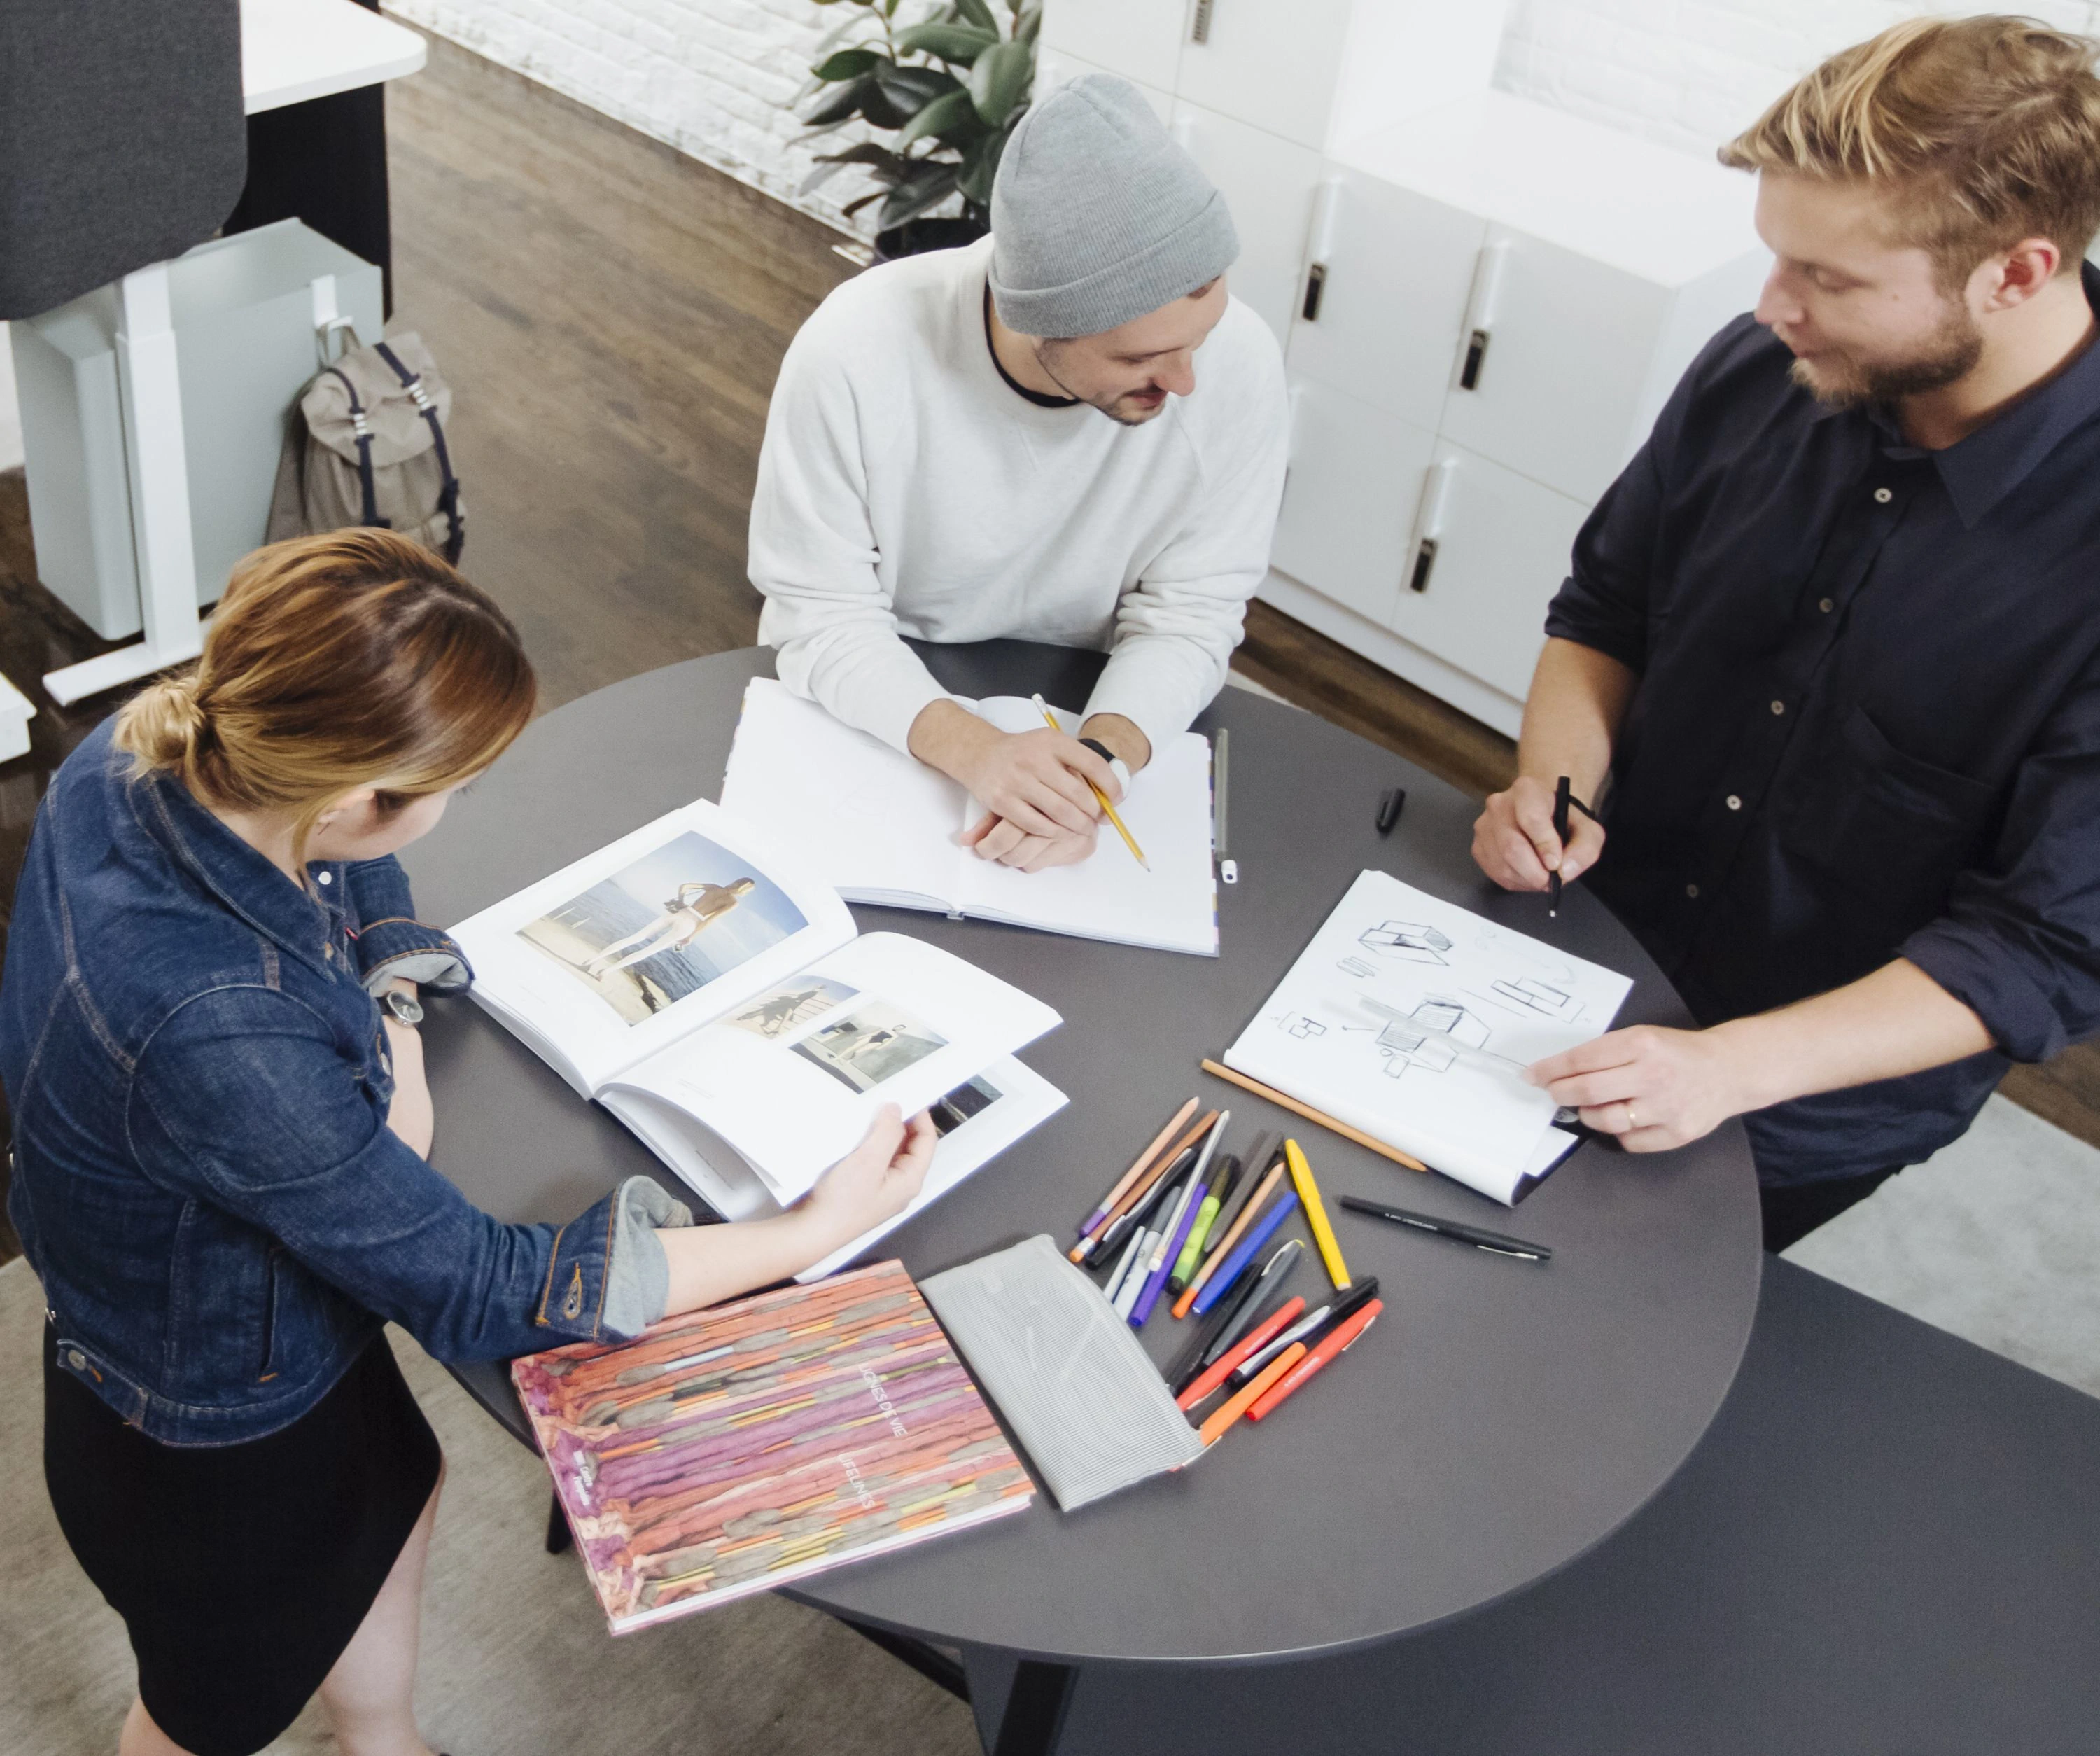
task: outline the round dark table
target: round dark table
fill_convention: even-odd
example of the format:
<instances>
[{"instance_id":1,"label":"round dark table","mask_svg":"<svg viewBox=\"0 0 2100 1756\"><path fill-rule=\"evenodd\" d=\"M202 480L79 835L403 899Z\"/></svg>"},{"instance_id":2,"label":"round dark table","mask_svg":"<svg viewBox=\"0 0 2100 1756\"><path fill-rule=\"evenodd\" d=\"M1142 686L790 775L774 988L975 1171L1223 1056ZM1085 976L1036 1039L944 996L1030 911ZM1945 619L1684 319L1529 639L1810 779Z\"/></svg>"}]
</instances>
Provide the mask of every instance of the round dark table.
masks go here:
<instances>
[{"instance_id":1,"label":"round dark table","mask_svg":"<svg viewBox=\"0 0 2100 1756\"><path fill-rule=\"evenodd\" d=\"M1043 1494L1025 1516L811 1580L794 1595L864 1627L1022 1658L1024 1677L1089 1662L1278 1660L1335 1653L1424 1628L1534 1583L1599 1542L1657 1493L1708 1428L1742 1359L1755 1312L1762 1258L1754 1171L1738 1123L1677 1152L1638 1158L1586 1144L1512 1215L1448 1180L1410 1172L1198 1070L1235 1038L1359 871L1372 866L1635 979L1620 1022L1688 1023L1675 994L1627 933L1579 886L1551 921L1541 899L1488 886L1468 857L1474 802L1418 769L1305 713L1229 688L1197 726L1230 729L1229 847L1242 876L1220 891L1220 957L1156 953L904 911L856 909L862 926L920 934L1043 998L1065 1021L1025 1057L1073 1099L1067 1108L883 1246L920 1277L1043 1231L1068 1242L1077 1221L1185 1096L1232 1109L1233 1143L1286 1126L1307 1145L1330 1203L1352 1192L1511 1231L1553 1246L1546 1267L1489 1255L1335 1210L1351 1270L1379 1276L1388 1310L1360 1347L1259 1428L1246 1423L1196 1466L1066 1517ZM719 789L746 680L771 673L771 653L752 649L673 665L598 691L540 718L431 836L404 854L424 919L457 920L660 814ZM433 1162L483 1207L506 1220L564 1220L638 1170L686 1193L638 1141L464 1000L435 1007L426 1052L440 1123ZM1101 655L1003 642L921 650L945 686L965 695L1042 692L1061 704L1083 704ZM522 1436L524 1424L501 1367L460 1373L489 1410ZM1410 794L1399 829L1381 840L1372 822L1382 789L1397 783ZM1155 1360L1178 1352L1189 1328L1156 1313L1143 1338ZM1299 1268L1297 1291L1324 1286L1317 1260Z\"/></svg>"}]
</instances>

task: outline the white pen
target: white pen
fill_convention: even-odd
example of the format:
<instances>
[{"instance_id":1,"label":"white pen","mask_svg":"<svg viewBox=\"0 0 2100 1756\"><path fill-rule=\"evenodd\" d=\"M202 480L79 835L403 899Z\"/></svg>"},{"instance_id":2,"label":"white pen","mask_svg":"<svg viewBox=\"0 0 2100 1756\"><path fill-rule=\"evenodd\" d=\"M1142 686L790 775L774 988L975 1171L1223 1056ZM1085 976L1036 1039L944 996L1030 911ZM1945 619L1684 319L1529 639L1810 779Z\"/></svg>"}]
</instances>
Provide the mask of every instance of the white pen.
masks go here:
<instances>
[{"instance_id":1,"label":"white pen","mask_svg":"<svg viewBox=\"0 0 2100 1756\"><path fill-rule=\"evenodd\" d=\"M1200 1183L1200 1167L1186 1177L1162 1223L1158 1246L1148 1261L1147 1276L1158 1273L1165 1260L1166 1254L1185 1213L1193 1193Z\"/></svg>"},{"instance_id":2,"label":"white pen","mask_svg":"<svg viewBox=\"0 0 2100 1756\"><path fill-rule=\"evenodd\" d=\"M1118 1316L1127 1318L1149 1275L1140 1267L1135 1266L1124 1277L1114 1304ZM1162 1233L1149 1230L1145 1234L1143 1247L1140 1251L1137 1260L1140 1264L1158 1247Z\"/></svg>"},{"instance_id":3,"label":"white pen","mask_svg":"<svg viewBox=\"0 0 2100 1756\"><path fill-rule=\"evenodd\" d=\"M1114 1304L1147 1234L1145 1227L1136 1227L1104 1288L1104 1295Z\"/></svg>"}]
</instances>

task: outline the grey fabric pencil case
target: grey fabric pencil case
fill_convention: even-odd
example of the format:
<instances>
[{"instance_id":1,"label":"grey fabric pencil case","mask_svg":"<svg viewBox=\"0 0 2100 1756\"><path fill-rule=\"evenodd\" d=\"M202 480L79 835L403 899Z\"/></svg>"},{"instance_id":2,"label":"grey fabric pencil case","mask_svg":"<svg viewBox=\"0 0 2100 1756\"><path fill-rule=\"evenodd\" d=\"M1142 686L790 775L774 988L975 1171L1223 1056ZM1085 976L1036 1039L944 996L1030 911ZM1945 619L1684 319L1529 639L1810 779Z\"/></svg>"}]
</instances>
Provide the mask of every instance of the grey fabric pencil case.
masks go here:
<instances>
[{"instance_id":1,"label":"grey fabric pencil case","mask_svg":"<svg viewBox=\"0 0 2100 1756\"><path fill-rule=\"evenodd\" d=\"M1146 1478L1180 1467L1201 1454L1204 1447L1125 1321L1048 1235L1038 1235L1012 1247L933 1277L920 1290L1062 1509L1070 1512Z\"/></svg>"}]
</instances>

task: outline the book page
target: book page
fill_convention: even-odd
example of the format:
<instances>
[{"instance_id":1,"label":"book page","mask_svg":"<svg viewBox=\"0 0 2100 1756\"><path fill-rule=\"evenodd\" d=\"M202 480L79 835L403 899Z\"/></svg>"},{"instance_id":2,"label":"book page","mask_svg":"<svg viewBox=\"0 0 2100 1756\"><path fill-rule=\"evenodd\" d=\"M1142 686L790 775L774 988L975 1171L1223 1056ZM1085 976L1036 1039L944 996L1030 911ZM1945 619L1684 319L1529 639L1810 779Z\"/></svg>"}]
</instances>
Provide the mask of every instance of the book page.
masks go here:
<instances>
[{"instance_id":1,"label":"book page","mask_svg":"<svg viewBox=\"0 0 2100 1756\"><path fill-rule=\"evenodd\" d=\"M620 1070L853 938L852 917L839 897L754 831L704 799L662 817L452 929L475 970L474 998L513 1029L586 1096Z\"/></svg>"},{"instance_id":2,"label":"book page","mask_svg":"<svg viewBox=\"0 0 2100 1756\"><path fill-rule=\"evenodd\" d=\"M858 1143L881 1105L895 1102L908 1117L1061 1021L1050 1007L973 965L920 941L891 934L870 934L756 995L714 1023L658 1052L622 1076L621 1083L691 1113L750 1163L783 1205L801 1198L826 1169Z\"/></svg>"},{"instance_id":3,"label":"book page","mask_svg":"<svg viewBox=\"0 0 2100 1756\"><path fill-rule=\"evenodd\" d=\"M1550 1157L1542 1143L1556 1114L1552 1098L1521 1077L1529 1064L1604 1034L1630 988L1630 979L1508 929L1376 871L1363 871L1224 1059L1227 1064L1428 1163L1431 1167L1506 1203Z\"/></svg>"},{"instance_id":4,"label":"book page","mask_svg":"<svg viewBox=\"0 0 2100 1756\"><path fill-rule=\"evenodd\" d=\"M953 841L964 790L946 776L838 720L774 679L757 677L748 684L721 795L723 808L761 827L812 871L856 900L951 910L956 849Z\"/></svg>"},{"instance_id":5,"label":"book page","mask_svg":"<svg viewBox=\"0 0 2100 1756\"><path fill-rule=\"evenodd\" d=\"M964 850L956 886L960 905L966 914L1092 938L1207 955L1217 954L1216 898L1213 864L1210 745L1201 735L1186 732L1169 741L1137 776L1117 812L1150 863L1149 872L1140 866L1112 825L1102 821L1093 854L1082 864L1030 873L979 859ZM1043 726L1032 702L1002 696L979 703L979 713L1006 731L1026 731ZM1061 729L1077 735L1079 716L1057 709ZM972 800L964 816L964 827L982 814L982 808Z\"/></svg>"}]
</instances>

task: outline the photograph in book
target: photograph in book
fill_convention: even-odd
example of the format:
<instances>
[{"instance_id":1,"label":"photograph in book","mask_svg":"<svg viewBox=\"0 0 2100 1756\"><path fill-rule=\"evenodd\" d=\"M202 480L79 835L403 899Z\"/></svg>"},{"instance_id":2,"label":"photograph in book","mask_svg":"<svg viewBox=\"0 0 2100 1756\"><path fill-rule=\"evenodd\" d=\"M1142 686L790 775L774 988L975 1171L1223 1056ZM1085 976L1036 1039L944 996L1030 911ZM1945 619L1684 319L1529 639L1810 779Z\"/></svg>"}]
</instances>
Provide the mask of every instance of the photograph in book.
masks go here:
<instances>
[{"instance_id":1,"label":"photograph in book","mask_svg":"<svg viewBox=\"0 0 2100 1756\"><path fill-rule=\"evenodd\" d=\"M788 1034L796 1027L858 997L857 991L841 982L820 975L802 974L770 990L732 1013L725 1021L729 1025L769 1042Z\"/></svg>"},{"instance_id":2,"label":"photograph in book","mask_svg":"<svg viewBox=\"0 0 2100 1756\"><path fill-rule=\"evenodd\" d=\"M836 1021L822 1026L793 1046L793 1052L827 1073L855 1093L868 1092L948 1045L946 1039L893 1004L871 999Z\"/></svg>"},{"instance_id":3,"label":"photograph in book","mask_svg":"<svg viewBox=\"0 0 2100 1756\"><path fill-rule=\"evenodd\" d=\"M748 861L699 833L686 831L516 930L518 938L569 973L630 1026L644 1022L807 926L807 918L779 886Z\"/></svg>"}]
</instances>

